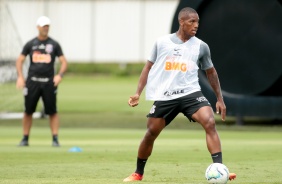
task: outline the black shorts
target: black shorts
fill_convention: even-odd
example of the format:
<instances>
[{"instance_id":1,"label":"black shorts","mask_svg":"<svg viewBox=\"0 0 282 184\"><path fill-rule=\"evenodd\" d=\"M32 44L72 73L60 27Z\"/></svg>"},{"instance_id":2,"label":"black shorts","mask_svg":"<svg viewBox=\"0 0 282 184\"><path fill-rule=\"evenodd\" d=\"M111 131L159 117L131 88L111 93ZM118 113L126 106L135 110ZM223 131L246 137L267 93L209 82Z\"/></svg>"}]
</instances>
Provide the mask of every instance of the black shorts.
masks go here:
<instances>
[{"instance_id":1,"label":"black shorts","mask_svg":"<svg viewBox=\"0 0 282 184\"><path fill-rule=\"evenodd\" d=\"M196 122L192 119L192 115L199 109L204 106L211 106L207 99L204 97L201 91L199 91L188 95L175 99L167 101L155 101L147 117L162 118L164 118L166 122L166 126L167 125L181 112L191 121Z\"/></svg>"},{"instance_id":2,"label":"black shorts","mask_svg":"<svg viewBox=\"0 0 282 184\"><path fill-rule=\"evenodd\" d=\"M53 79L43 78L38 78L43 80L35 80L36 78L33 80L29 78L26 82L26 86L24 90L25 108L25 113L30 114L34 113L35 111L40 97L42 97L45 113L51 115L57 113L56 98L57 92L57 88L58 87L54 86ZM48 79L47 81L43 79Z\"/></svg>"}]
</instances>

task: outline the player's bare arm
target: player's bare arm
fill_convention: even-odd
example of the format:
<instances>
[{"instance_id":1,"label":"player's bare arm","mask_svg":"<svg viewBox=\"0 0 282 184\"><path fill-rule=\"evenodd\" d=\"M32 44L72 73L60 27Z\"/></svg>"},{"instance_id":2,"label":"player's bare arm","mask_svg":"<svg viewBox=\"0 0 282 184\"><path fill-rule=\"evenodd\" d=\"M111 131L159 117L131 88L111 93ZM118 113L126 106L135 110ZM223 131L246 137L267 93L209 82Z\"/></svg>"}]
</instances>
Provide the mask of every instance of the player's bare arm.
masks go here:
<instances>
[{"instance_id":1,"label":"player's bare arm","mask_svg":"<svg viewBox=\"0 0 282 184\"><path fill-rule=\"evenodd\" d=\"M59 57L59 60L61 64L59 72L56 76L55 74L53 81L55 86L59 85L59 84L61 81L64 73L66 72L67 68L67 61L66 59L63 55Z\"/></svg>"},{"instance_id":2,"label":"player's bare arm","mask_svg":"<svg viewBox=\"0 0 282 184\"><path fill-rule=\"evenodd\" d=\"M206 74L209 82L213 90L214 91L217 98L216 109L216 113L219 114L220 112L222 120L225 121L226 113L226 108L222 95L220 84L219 80L218 75L214 67L211 68L206 70Z\"/></svg>"},{"instance_id":3,"label":"player's bare arm","mask_svg":"<svg viewBox=\"0 0 282 184\"><path fill-rule=\"evenodd\" d=\"M25 81L22 71L23 62L25 61L25 57L27 56L25 56L21 54L21 56L20 54L16 62L17 75L18 74L16 86L19 89L23 89L21 88L25 87Z\"/></svg>"},{"instance_id":4,"label":"player's bare arm","mask_svg":"<svg viewBox=\"0 0 282 184\"><path fill-rule=\"evenodd\" d=\"M135 95L131 96L130 97L128 101L129 106L134 107L138 105L139 103L139 99L142 92L147 82L148 75L150 70L153 65L153 63L149 61L147 61L147 62L143 68L143 69L140 76L137 88Z\"/></svg>"}]
</instances>

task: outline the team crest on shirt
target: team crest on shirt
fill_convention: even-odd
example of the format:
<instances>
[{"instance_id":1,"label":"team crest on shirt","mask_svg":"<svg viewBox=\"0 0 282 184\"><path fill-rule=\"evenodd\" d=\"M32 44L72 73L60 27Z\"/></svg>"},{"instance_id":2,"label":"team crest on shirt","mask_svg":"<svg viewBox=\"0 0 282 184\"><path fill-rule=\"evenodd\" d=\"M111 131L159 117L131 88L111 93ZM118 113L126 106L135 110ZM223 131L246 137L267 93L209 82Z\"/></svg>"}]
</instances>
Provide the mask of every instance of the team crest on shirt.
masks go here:
<instances>
[{"instance_id":1,"label":"team crest on shirt","mask_svg":"<svg viewBox=\"0 0 282 184\"><path fill-rule=\"evenodd\" d=\"M46 44L46 45L45 49L46 53L51 53L53 50L53 45L51 44Z\"/></svg>"}]
</instances>

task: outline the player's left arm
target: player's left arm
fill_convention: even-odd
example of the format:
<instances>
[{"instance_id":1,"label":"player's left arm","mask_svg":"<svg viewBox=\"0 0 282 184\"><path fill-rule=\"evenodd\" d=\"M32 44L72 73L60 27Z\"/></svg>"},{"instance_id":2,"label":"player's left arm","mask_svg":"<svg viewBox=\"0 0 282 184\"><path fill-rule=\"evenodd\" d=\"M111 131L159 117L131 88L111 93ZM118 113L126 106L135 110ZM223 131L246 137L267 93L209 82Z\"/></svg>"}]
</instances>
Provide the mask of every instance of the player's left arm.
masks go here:
<instances>
[{"instance_id":1,"label":"player's left arm","mask_svg":"<svg viewBox=\"0 0 282 184\"><path fill-rule=\"evenodd\" d=\"M66 72L67 68L67 61L65 57L63 56L65 55L60 55L62 56L58 56L60 57L58 58L61 64L60 65L60 69L57 75L55 75L53 81L55 86L58 86L62 79L65 72Z\"/></svg>"},{"instance_id":2,"label":"player's left arm","mask_svg":"<svg viewBox=\"0 0 282 184\"><path fill-rule=\"evenodd\" d=\"M212 63L210 51L209 46L204 42L202 42L200 46L199 63L201 69L206 71L206 75L211 86L215 94L217 99L216 106L216 113L219 114L220 112L222 120L225 121L226 111L226 107L223 98L220 85L219 78L216 70Z\"/></svg>"},{"instance_id":3,"label":"player's left arm","mask_svg":"<svg viewBox=\"0 0 282 184\"><path fill-rule=\"evenodd\" d=\"M206 70L206 75L211 86L215 94L217 99L216 106L216 113L219 114L220 112L222 120L225 121L226 113L226 107L223 98L222 94L219 80L218 75L215 68L213 67Z\"/></svg>"}]
</instances>

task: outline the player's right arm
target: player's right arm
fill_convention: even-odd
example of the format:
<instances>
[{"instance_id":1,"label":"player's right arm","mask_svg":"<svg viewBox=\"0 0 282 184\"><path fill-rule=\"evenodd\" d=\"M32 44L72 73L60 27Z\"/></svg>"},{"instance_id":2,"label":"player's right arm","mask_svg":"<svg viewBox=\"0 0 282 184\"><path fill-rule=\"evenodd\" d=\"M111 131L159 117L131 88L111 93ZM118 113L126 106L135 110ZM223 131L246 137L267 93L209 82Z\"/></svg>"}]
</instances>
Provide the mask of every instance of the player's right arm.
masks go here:
<instances>
[{"instance_id":1,"label":"player's right arm","mask_svg":"<svg viewBox=\"0 0 282 184\"><path fill-rule=\"evenodd\" d=\"M135 95L131 96L128 101L129 106L134 107L138 105L140 96L144 88L147 83L148 75L151 68L156 60L157 56L157 41L154 45L150 55L148 59L147 58L147 62L143 68L143 69L140 76L137 88Z\"/></svg>"},{"instance_id":2,"label":"player's right arm","mask_svg":"<svg viewBox=\"0 0 282 184\"><path fill-rule=\"evenodd\" d=\"M134 107L138 105L139 103L139 99L142 92L147 82L148 75L150 70L154 63L148 60L144 67L143 68L143 69L140 76L137 88L135 95L131 96L128 101L128 104L132 107Z\"/></svg>"},{"instance_id":3,"label":"player's right arm","mask_svg":"<svg viewBox=\"0 0 282 184\"><path fill-rule=\"evenodd\" d=\"M25 87L25 81L22 70L23 66L23 62L25 61L26 56L22 54L20 54L16 62L16 68L18 76L17 79L16 87L19 89L21 89Z\"/></svg>"}]
</instances>

